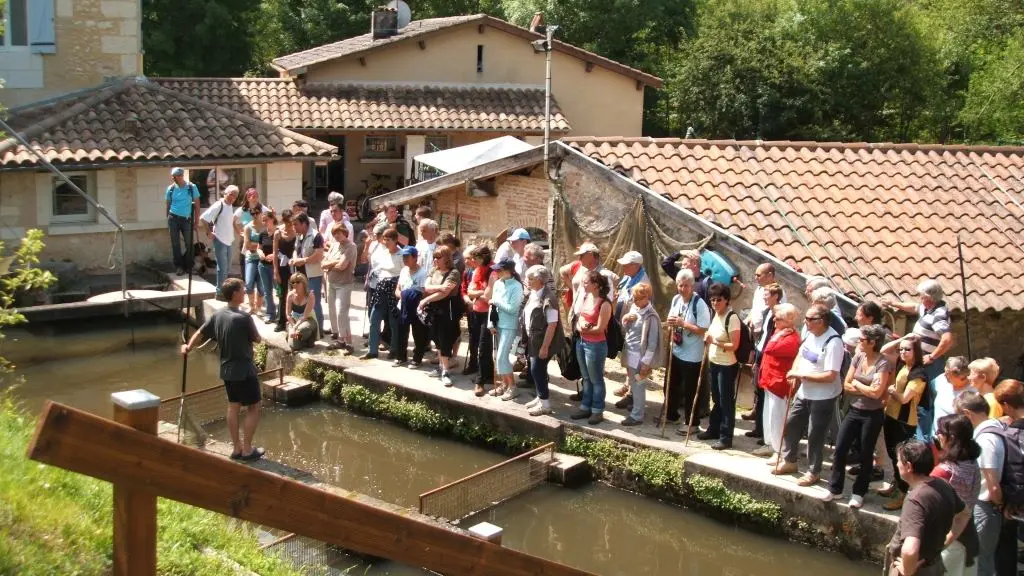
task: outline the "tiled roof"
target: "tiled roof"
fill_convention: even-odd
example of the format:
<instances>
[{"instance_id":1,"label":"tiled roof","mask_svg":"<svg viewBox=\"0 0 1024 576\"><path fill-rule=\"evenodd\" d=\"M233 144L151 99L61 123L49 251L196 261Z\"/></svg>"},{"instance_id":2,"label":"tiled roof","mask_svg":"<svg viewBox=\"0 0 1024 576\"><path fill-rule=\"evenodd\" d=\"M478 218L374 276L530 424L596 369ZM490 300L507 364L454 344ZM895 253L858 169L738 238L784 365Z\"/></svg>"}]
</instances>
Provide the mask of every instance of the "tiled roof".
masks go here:
<instances>
[{"instance_id":1,"label":"tiled roof","mask_svg":"<svg viewBox=\"0 0 1024 576\"><path fill-rule=\"evenodd\" d=\"M106 84L61 98L10 110L9 123L52 163L63 165L138 164L193 160L241 161L249 159L329 158L337 153L336 147L140 79L131 78ZM0 169L36 166L36 157L12 138L0 141Z\"/></svg>"},{"instance_id":2,"label":"tiled roof","mask_svg":"<svg viewBox=\"0 0 1024 576\"><path fill-rule=\"evenodd\" d=\"M544 38L544 36L500 19L483 14L426 19L411 22L395 36L375 40L369 33L279 57L273 60L273 65L280 70L288 72L334 59L361 54L389 45L467 24L486 25L531 41ZM554 50L568 54L582 60L635 79L644 84L656 88L661 88L663 83L660 78L558 40L554 40L553 45Z\"/></svg>"},{"instance_id":3,"label":"tiled roof","mask_svg":"<svg viewBox=\"0 0 1024 576\"><path fill-rule=\"evenodd\" d=\"M388 130L503 131L542 133L544 126L544 90L530 87L421 85L377 85L338 83L311 83L300 86L295 80L282 78L228 79L154 78L153 81L175 92L187 94L288 129ZM571 128L567 120L553 101L552 112L552 130L565 133Z\"/></svg>"},{"instance_id":4,"label":"tiled roof","mask_svg":"<svg viewBox=\"0 0 1024 576\"><path fill-rule=\"evenodd\" d=\"M946 291L948 304L957 310L963 307L957 250L957 234L962 239L970 309L985 310L1024 310L1024 147L984 147L840 143L571 138L565 143L784 261L795 263L804 273L822 275L816 257L839 287L852 298L914 294L918 283L925 278L938 278Z\"/></svg>"}]
</instances>

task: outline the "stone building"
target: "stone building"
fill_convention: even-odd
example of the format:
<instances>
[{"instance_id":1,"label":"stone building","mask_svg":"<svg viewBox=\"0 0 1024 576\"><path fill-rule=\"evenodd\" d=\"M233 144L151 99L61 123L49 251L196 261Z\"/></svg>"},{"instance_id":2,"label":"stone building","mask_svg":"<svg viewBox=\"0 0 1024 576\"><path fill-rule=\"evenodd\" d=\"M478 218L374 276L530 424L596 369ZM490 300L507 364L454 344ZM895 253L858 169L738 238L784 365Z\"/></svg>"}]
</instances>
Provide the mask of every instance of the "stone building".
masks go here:
<instances>
[{"instance_id":1,"label":"stone building","mask_svg":"<svg viewBox=\"0 0 1024 576\"><path fill-rule=\"evenodd\" d=\"M754 268L761 262L773 261L791 302L804 307L803 286L806 275L828 276L840 294L845 314L851 318L856 303L870 298L914 299L917 283L931 277L943 283L957 336L956 353L966 354L965 318L969 315L973 357L992 356L1001 364L1005 376L1020 377L1022 345L1018 330L1024 322L1024 208L1021 187L1024 176L1024 147L960 146L792 142L751 142L632 138L569 138L552 144L549 174L542 169L542 150L538 148L398 190L378 200L408 202L433 197L446 222L466 222L463 235L493 236L510 226L548 223L556 265L570 258L572 245L564 237L590 233L599 245L615 234L652 259L665 253L670 242L658 238L660 233L680 245L703 243L728 257L736 266L745 289L737 289L736 309L749 308ZM557 201L571 212L570 231L550 228ZM909 330L914 319L900 315L886 318L898 334ZM957 247L958 236L962 245L967 291L966 316ZM471 190L493 187L493 195L471 198ZM604 255L611 267L615 255ZM634 209L643 213L632 221Z\"/></svg>"}]
</instances>

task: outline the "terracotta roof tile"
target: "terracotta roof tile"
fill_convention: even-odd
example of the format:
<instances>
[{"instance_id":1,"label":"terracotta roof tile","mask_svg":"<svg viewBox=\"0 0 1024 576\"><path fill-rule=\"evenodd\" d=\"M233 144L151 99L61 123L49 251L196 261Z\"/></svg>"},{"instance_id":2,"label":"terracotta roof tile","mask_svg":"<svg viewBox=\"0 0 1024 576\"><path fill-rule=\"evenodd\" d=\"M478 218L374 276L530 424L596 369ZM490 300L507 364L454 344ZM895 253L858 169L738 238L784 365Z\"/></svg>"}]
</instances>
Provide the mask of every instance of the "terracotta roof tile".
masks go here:
<instances>
[{"instance_id":1,"label":"terracotta roof tile","mask_svg":"<svg viewBox=\"0 0 1024 576\"><path fill-rule=\"evenodd\" d=\"M292 79L277 78L239 79L213 78L153 78L154 82L175 92L186 94L287 129L392 130L510 131L528 133L542 133L544 128L544 93L543 89L485 86L409 85L376 85L337 83L310 83L301 87ZM565 133L570 130L570 124L553 100L552 105L552 131Z\"/></svg>"},{"instance_id":2,"label":"terracotta roof tile","mask_svg":"<svg viewBox=\"0 0 1024 576\"><path fill-rule=\"evenodd\" d=\"M812 254L851 298L872 297L913 294L919 281L933 276L942 282L952 308L962 309L956 236L961 234L971 309L1024 310L1024 173L1024 147L984 147L846 143L705 141L638 138L566 138L564 142L607 166L619 166L635 180L645 179L652 190L709 219L784 261L791 259L807 274L821 274ZM795 226L806 247L785 222L786 217Z\"/></svg>"},{"instance_id":3,"label":"terracotta roof tile","mask_svg":"<svg viewBox=\"0 0 1024 576\"><path fill-rule=\"evenodd\" d=\"M313 139L162 87L142 79L124 79L64 97L10 110L8 123L21 134L51 162L67 164L140 163L163 163L188 160L223 160L333 157L337 148ZM0 141L0 168L36 166L37 158L13 138Z\"/></svg>"},{"instance_id":4,"label":"terracotta roof tile","mask_svg":"<svg viewBox=\"0 0 1024 576\"><path fill-rule=\"evenodd\" d=\"M361 54L389 45L443 31L454 27L471 24L486 25L531 41L544 38L542 35L500 19L483 14L435 18L412 21L395 36L376 39L369 33L342 40L279 57L273 60L273 65L280 70L288 72L331 60ZM656 88L662 88L662 79L598 55L555 39L553 43L554 50L568 54L585 61L635 79L644 84Z\"/></svg>"}]
</instances>

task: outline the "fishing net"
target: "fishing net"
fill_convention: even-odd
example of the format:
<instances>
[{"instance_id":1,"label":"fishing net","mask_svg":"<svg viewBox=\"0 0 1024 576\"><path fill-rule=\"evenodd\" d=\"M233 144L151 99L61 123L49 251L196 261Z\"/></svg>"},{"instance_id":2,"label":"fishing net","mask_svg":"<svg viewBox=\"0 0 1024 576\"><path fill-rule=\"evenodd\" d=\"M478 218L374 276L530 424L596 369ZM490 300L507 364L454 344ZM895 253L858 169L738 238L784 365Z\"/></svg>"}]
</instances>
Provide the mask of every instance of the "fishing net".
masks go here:
<instances>
[{"instance_id":1,"label":"fishing net","mask_svg":"<svg viewBox=\"0 0 1024 576\"><path fill-rule=\"evenodd\" d=\"M202 447L210 436L209 430L211 426L225 421L228 403L223 385L215 385L210 387L161 400L159 411L159 420L169 424L178 425L180 412L180 441L185 444ZM281 379L283 375L280 368L263 372L258 375L261 382L269 378ZM241 414L245 413L244 407Z\"/></svg>"},{"instance_id":2,"label":"fishing net","mask_svg":"<svg viewBox=\"0 0 1024 576\"><path fill-rule=\"evenodd\" d=\"M546 481L548 477L548 467L555 462L555 450L553 442L439 488L419 496L419 510L423 514L455 523L467 517L528 491Z\"/></svg>"}]
</instances>

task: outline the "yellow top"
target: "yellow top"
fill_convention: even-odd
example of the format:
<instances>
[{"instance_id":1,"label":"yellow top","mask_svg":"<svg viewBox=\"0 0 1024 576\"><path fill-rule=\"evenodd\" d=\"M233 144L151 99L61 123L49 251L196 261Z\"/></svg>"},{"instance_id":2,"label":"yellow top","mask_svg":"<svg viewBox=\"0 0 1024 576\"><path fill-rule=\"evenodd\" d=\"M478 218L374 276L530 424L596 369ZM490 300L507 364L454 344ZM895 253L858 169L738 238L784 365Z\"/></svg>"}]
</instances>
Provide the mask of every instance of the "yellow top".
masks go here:
<instances>
[{"instance_id":1,"label":"yellow top","mask_svg":"<svg viewBox=\"0 0 1024 576\"><path fill-rule=\"evenodd\" d=\"M986 400L990 407L989 416L990 418L997 419L1001 418L1004 414L1002 408L996 401L994 395L994 391L983 395L984 399Z\"/></svg>"},{"instance_id":2,"label":"yellow top","mask_svg":"<svg viewBox=\"0 0 1024 576\"><path fill-rule=\"evenodd\" d=\"M909 370L908 366L902 366L895 378L895 388L901 395L914 394L913 398L908 403L901 403L893 397L889 397L885 410L886 415L892 418L905 423L909 426L917 426L917 408L922 394L926 387L926 383L923 379L917 378L908 382Z\"/></svg>"},{"instance_id":3,"label":"yellow top","mask_svg":"<svg viewBox=\"0 0 1024 576\"><path fill-rule=\"evenodd\" d=\"M711 335L712 339L709 349L709 361L718 365L723 366L734 364L738 361L734 350L726 350L716 344L719 343L731 343L731 332L740 330L740 322L738 314L733 313L727 309L724 315L715 314L708 329L708 333ZM725 326L725 319L730 318L728 331ZM739 341L734 344L738 345Z\"/></svg>"}]
</instances>

